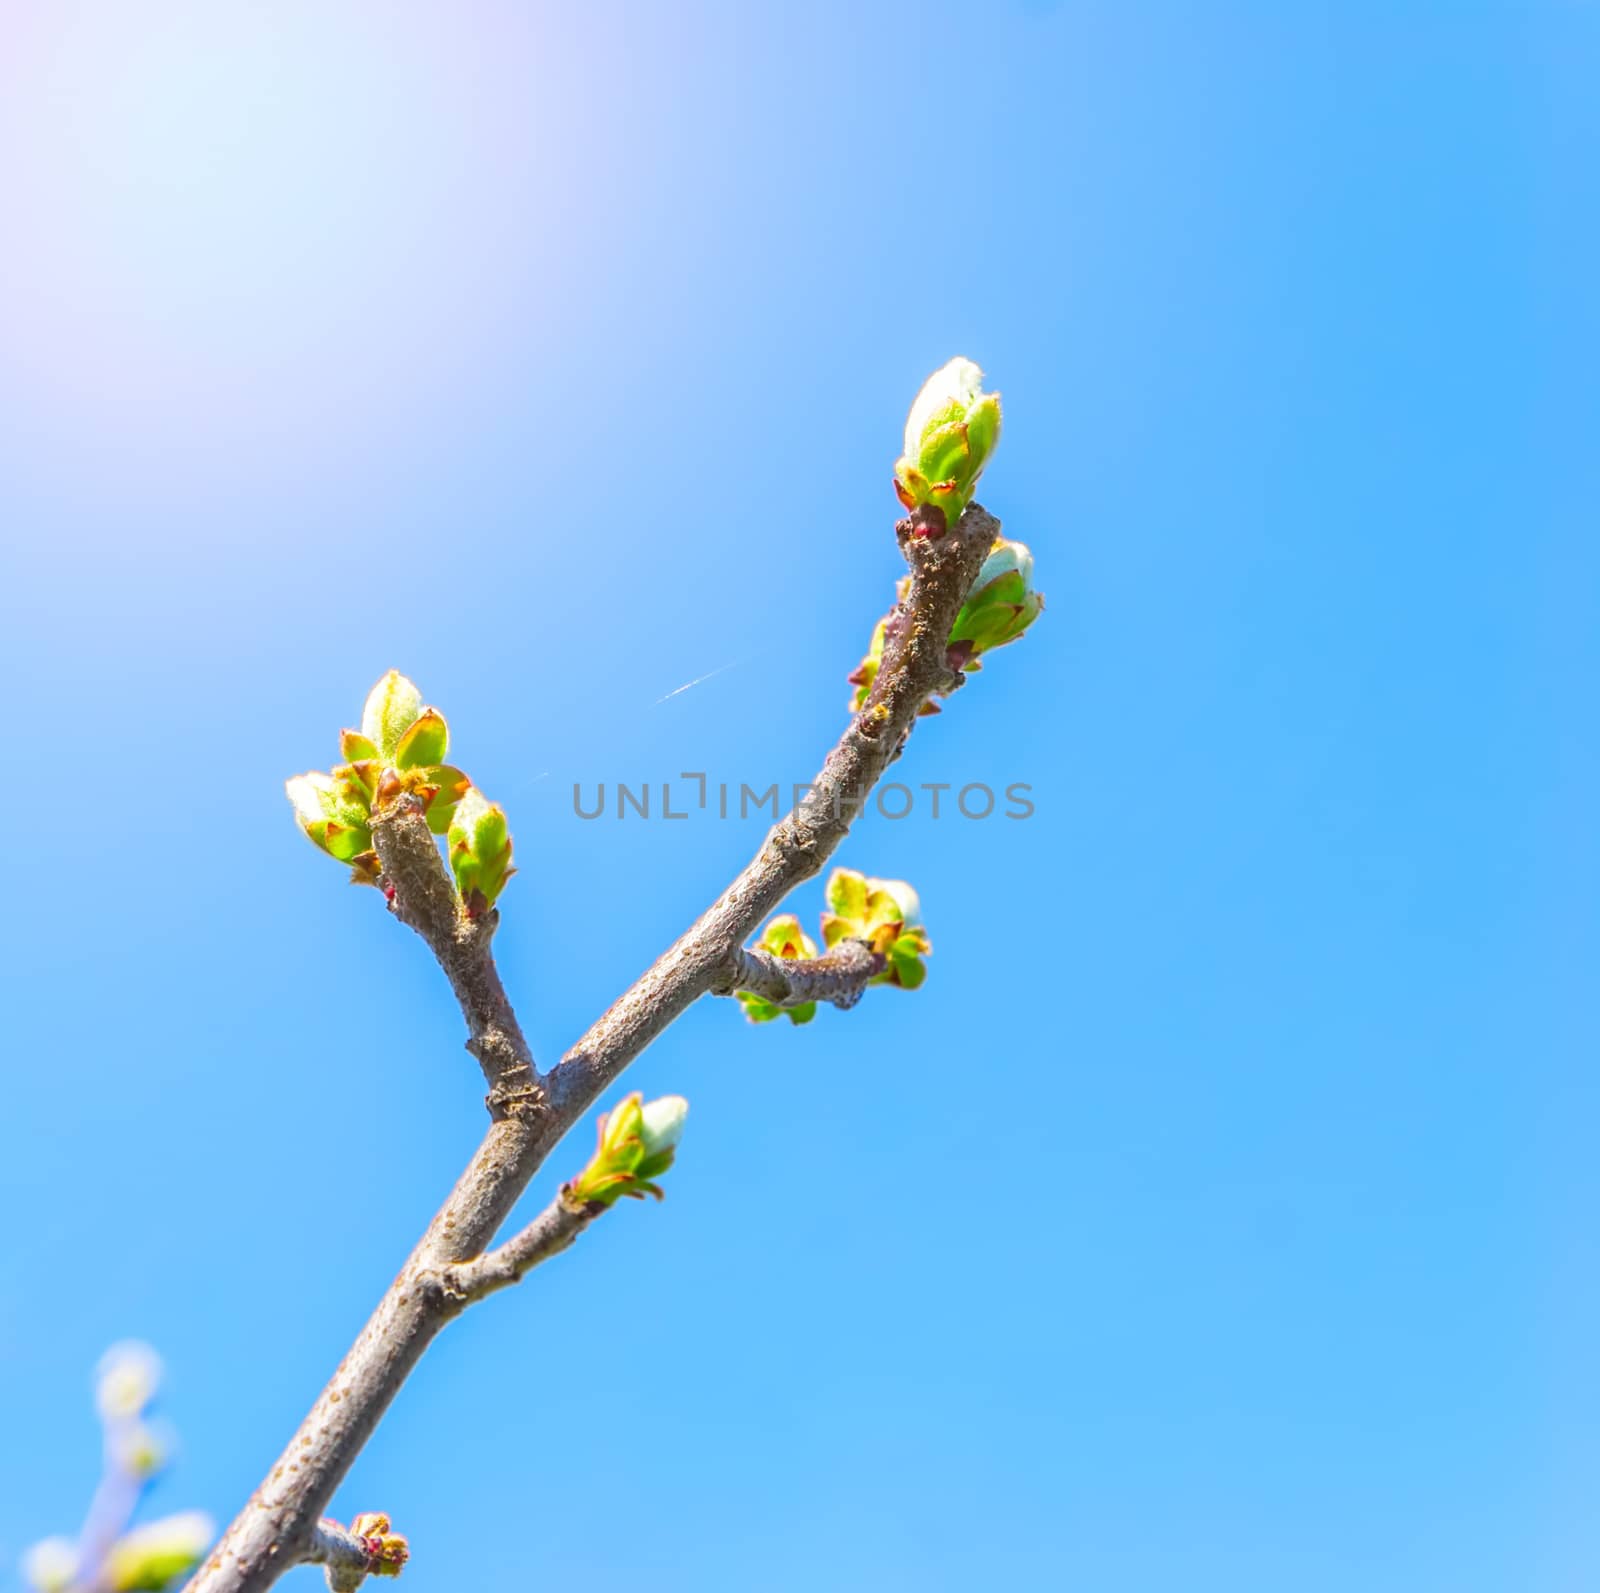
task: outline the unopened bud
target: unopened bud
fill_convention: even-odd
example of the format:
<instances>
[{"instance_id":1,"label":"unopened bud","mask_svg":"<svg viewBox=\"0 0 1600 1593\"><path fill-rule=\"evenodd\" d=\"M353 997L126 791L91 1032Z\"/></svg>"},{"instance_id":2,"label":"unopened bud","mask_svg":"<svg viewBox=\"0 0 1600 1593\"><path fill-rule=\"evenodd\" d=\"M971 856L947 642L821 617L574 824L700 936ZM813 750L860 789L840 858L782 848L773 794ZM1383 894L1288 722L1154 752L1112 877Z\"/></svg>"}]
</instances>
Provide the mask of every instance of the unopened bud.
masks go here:
<instances>
[{"instance_id":1,"label":"unopened bud","mask_svg":"<svg viewBox=\"0 0 1600 1593\"><path fill-rule=\"evenodd\" d=\"M871 878L841 867L830 877L826 892L828 907L822 918L824 941L830 949L845 938L861 940L886 959L884 968L871 982L915 990L925 980L927 970L922 959L931 952L931 943L922 925L920 903L916 892L904 881Z\"/></svg>"},{"instance_id":2,"label":"unopened bud","mask_svg":"<svg viewBox=\"0 0 1600 1593\"><path fill-rule=\"evenodd\" d=\"M886 637L887 617L878 621L871 636L868 652L854 671L846 678L854 688L849 705L852 711L859 712L865 705L880 670Z\"/></svg>"},{"instance_id":3,"label":"unopened bud","mask_svg":"<svg viewBox=\"0 0 1600 1593\"><path fill-rule=\"evenodd\" d=\"M953 626L949 640L951 665L971 672L979 669L978 656L1018 639L1044 609L1044 598L1032 587L1033 557L1025 544L1001 538L995 541Z\"/></svg>"},{"instance_id":4,"label":"unopened bud","mask_svg":"<svg viewBox=\"0 0 1600 1593\"><path fill-rule=\"evenodd\" d=\"M562 1196L570 1206L579 1207L594 1204L609 1206L621 1198L663 1197L655 1179L672 1166L687 1116L688 1102L681 1096L666 1096L645 1104L640 1092L633 1092L599 1120L596 1153L582 1173L563 1187Z\"/></svg>"},{"instance_id":5,"label":"unopened bud","mask_svg":"<svg viewBox=\"0 0 1600 1593\"><path fill-rule=\"evenodd\" d=\"M411 724L397 742L393 760L396 767L402 770L442 764L447 753L449 740L447 722L438 711L430 707L424 710Z\"/></svg>"},{"instance_id":6,"label":"unopened bud","mask_svg":"<svg viewBox=\"0 0 1600 1593\"><path fill-rule=\"evenodd\" d=\"M198 1563L215 1536L215 1524L204 1512L193 1511L177 1514L131 1530L113 1545L106 1556L104 1582L115 1593L161 1593Z\"/></svg>"},{"instance_id":7,"label":"unopened bud","mask_svg":"<svg viewBox=\"0 0 1600 1593\"><path fill-rule=\"evenodd\" d=\"M316 771L294 777L286 782L285 791L294 808L297 823L313 844L339 861L349 863L359 854L371 848L370 809L362 799L352 779L341 770L334 775Z\"/></svg>"},{"instance_id":8,"label":"unopened bud","mask_svg":"<svg viewBox=\"0 0 1600 1593\"><path fill-rule=\"evenodd\" d=\"M383 1512L359 1513L351 1523L351 1532L362 1539L368 1553L370 1574L380 1576L399 1576L409 1558L409 1544L404 1536L392 1532L390 1518Z\"/></svg>"},{"instance_id":9,"label":"unopened bud","mask_svg":"<svg viewBox=\"0 0 1600 1593\"><path fill-rule=\"evenodd\" d=\"M504 811L497 805L489 803L476 788L469 788L459 800L448 828L449 858L463 906L469 917L477 917L491 906L514 871L511 865L512 847Z\"/></svg>"},{"instance_id":10,"label":"unopened bud","mask_svg":"<svg viewBox=\"0 0 1600 1593\"><path fill-rule=\"evenodd\" d=\"M910 409L905 429L904 452L895 469L895 486L902 505L908 510L934 505L943 511L946 527L953 527L972 496L974 488L998 441L1001 419L999 395L982 393L982 371L974 362L958 356L928 378Z\"/></svg>"},{"instance_id":11,"label":"unopened bud","mask_svg":"<svg viewBox=\"0 0 1600 1593\"><path fill-rule=\"evenodd\" d=\"M422 695L414 683L392 668L378 681L369 694L363 711L361 734L373 746L382 760L393 763L401 739L423 712Z\"/></svg>"}]
</instances>

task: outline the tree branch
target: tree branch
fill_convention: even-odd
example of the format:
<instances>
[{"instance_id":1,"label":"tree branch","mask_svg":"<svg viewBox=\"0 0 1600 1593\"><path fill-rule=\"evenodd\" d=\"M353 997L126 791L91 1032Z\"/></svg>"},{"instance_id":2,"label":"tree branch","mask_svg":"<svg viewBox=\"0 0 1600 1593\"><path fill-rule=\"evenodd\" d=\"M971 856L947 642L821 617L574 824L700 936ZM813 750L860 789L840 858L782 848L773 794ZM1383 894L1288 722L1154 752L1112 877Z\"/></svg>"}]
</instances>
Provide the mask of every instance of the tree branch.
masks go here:
<instances>
[{"instance_id":1,"label":"tree branch","mask_svg":"<svg viewBox=\"0 0 1600 1593\"><path fill-rule=\"evenodd\" d=\"M886 959L859 940L842 940L834 950L819 958L782 958L757 949L736 948L710 987L711 993L725 995L740 991L752 993L781 1008L791 1008L813 1002L827 1002L845 1010L857 1004L869 981L886 967Z\"/></svg>"},{"instance_id":2,"label":"tree branch","mask_svg":"<svg viewBox=\"0 0 1600 1593\"><path fill-rule=\"evenodd\" d=\"M884 769L899 755L918 711L933 693L950 691L963 679L947 658L947 642L958 611L1000 528L997 520L973 503L949 532L920 512L895 528L912 577L887 629L883 659L870 695L827 758L802 804L775 824L754 857L711 906L598 1020L548 1075L540 1077L495 970L489 946L496 916L462 917L437 847L414 798L392 800L372 828L393 911L427 941L451 981L489 1088L491 1126L478 1150L282 1456L190 1582L189 1593L258 1593L313 1552L318 1519L429 1342L470 1300L512 1281L565 1243L543 1248L542 1217L498 1251L483 1255L522 1192L559 1140L627 1066L694 1001L747 968L743 943L794 887L817 874L831 857ZM461 1263L483 1287L461 1291Z\"/></svg>"},{"instance_id":3,"label":"tree branch","mask_svg":"<svg viewBox=\"0 0 1600 1593\"><path fill-rule=\"evenodd\" d=\"M326 1580L332 1593L353 1593L370 1575L397 1575L405 1559L404 1539L369 1538L353 1528L364 1524L360 1517L351 1529L325 1517L314 1524L304 1559L305 1563L320 1564L326 1568ZM385 1543L399 1545L398 1563L384 1554ZM366 1518L387 1534L387 1517Z\"/></svg>"},{"instance_id":4,"label":"tree branch","mask_svg":"<svg viewBox=\"0 0 1600 1593\"><path fill-rule=\"evenodd\" d=\"M936 692L949 691L964 678L948 662L947 641L959 609L1000 529L1000 522L976 503L969 505L955 529L941 536L923 535L926 523L916 516L898 523L896 536L911 568L911 583L888 628L883 659L870 695L824 762L804 801L772 828L754 858L701 917L599 1019L545 1079L555 1116L570 1124L694 999L710 990L742 944L793 888L822 871L883 771L898 756L919 709Z\"/></svg>"},{"instance_id":5,"label":"tree branch","mask_svg":"<svg viewBox=\"0 0 1600 1593\"><path fill-rule=\"evenodd\" d=\"M352 1593L371 1571L370 1557L364 1540L331 1520L323 1519L314 1526L305 1559L308 1563L319 1564L327 1567L327 1580L334 1593Z\"/></svg>"},{"instance_id":6,"label":"tree branch","mask_svg":"<svg viewBox=\"0 0 1600 1593\"><path fill-rule=\"evenodd\" d=\"M418 797L403 794L380 806L373 819L372 835L391 912L425 939L451 984L468 1026L467 1048L478 1060L489 1088L487 1102L492 1116L500 1118L537 1097L540 1076L496 969L490 948L499 913L493 909L474 919L463 914Z\"/></svg>"}]
</instances>

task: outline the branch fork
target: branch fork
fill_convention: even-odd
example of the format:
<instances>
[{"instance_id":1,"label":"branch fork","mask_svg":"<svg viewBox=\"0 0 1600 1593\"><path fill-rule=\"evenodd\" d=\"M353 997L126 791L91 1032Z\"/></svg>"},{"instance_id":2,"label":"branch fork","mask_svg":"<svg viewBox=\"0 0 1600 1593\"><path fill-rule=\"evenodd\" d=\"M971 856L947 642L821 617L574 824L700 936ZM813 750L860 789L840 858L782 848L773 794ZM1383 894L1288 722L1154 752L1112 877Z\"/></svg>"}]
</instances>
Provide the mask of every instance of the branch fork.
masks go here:
<instances>
[{"instance_id":1,"label":"branch fork","mask_svg":"<svg viewBox=\"0 0 1600 1593\"><path fill-rule=\"evenodd\" d=\"M537 1067L495 966L490 943L500 920L497 908L472 916L461 908L425 818L425 805L416 795L400 794L380 807L372 820L372 838L385 881L390 912L420 935L434 953L458 1000L468 1027L466 1046L480 1064L488 1089L487 1103L492 1118L533 1114L543 1101Z\"/></svg>"},{"instance_id":2,"label":"branch fork","mask_svg":"<svg viewBox=\"0 0 1600 1593\"><path fill-rule=\"evenodd\" d=\"M632 1061L701 995L749 988L786 1007L814 999L848 1007L884 961L861 942L842 942L826 956L801 962L746 949L744 943L794 888L823 869L884 769L897 757L921 708L961 682L946 653L953 623L1000 526L975 502L948 528L938 507L919 508L896 528L911 574L869 695L829 754L802 804L772 827L751 861L683 935L619 997L548 1074L540 1074L495 967L490 946L498 916L492 906L471 917L460 906L416 792L389 793L372 816L371 837L392 912L426 941L455 991L487 1088L490 1127L458 1181L278 1462L193 1577L188 1593L263 1593L292 1564L322 1563L338 1593L374 1573L370 1551L352 1545L357 1535L321 1518L333 1495L427 1345L469 1304L522 1279L533 1266L568 1247L600 1212L559 1197L520 1232L492 1249L493 1239L551 1150Z\"/></svg>"}]
</instances>

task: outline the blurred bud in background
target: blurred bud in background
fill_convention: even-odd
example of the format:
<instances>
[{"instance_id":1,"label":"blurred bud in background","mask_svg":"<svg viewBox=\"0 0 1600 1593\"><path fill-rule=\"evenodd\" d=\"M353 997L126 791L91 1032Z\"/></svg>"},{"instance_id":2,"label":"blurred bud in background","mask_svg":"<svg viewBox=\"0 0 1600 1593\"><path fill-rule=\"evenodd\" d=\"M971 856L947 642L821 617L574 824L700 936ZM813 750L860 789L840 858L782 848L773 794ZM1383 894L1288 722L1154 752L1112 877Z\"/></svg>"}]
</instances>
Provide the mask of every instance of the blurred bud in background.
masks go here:
<instances>
[{"instance_id":1,"label":"blurred bud in background","mask_svg":"<svg viewBox=\"0 0 1600 1593\"><path fill-rule=\"evenodd\" d=\"M105 1559L104 1582L116 1593L159 1593L190 1572L204 1554L215 1536L215 1524L205 1512L193 1511L172 1515L130 1530L113 1544Z\"/></svg>"},{"instance_id":2,"label":"blurred bud in background","mask_svg":"<svg viewBox=\"0 0 1600 1593\"><path fill-rule=\"evenodd\" d=\"M104 1470L77 1541L56 1535L38 1542L23 1555L21 1570L35 1593L163 1593L185 1580L215 1537L215 1523L201 1511L182 1512L138 1526L131 1524L151 1482L169 1466L176 1442L167 1425L148 1416L164 1377L161 1359L149 1345L131 1340L113 1345L99 1361L94 1378L95 1403L103 1428Z\"/></svg>"},{"instance_id":3,"label":"blurred bud in background","mask_svg":"<svg viewBox=\"0 0 1600 1593\"><path fill-rule=\"evenodd\" d=\"M97 1366L95 1382L96 1407L103 1421L109 1424L129 1420L142 1414L158 1392L163 1373L160 1357L149 1345L137 1341L124 1341L113 1346L105 1352Z\"/></svg>"}]
</instances>

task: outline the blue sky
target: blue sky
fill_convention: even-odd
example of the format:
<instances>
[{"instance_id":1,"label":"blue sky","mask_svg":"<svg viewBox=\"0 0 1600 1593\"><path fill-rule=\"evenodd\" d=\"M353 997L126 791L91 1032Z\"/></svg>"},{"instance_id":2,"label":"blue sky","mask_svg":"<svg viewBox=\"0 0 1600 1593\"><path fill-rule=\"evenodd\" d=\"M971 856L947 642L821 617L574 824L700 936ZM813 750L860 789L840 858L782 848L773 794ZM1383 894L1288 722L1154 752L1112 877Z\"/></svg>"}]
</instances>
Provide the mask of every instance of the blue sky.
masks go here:
<instances>
[{"instance_id":1,"label":"blue sky","mask_svg":"<svg viewBox=\"0 0 1600 1593\"><path fill-rule=\"evenodd\" d=\"M1595 400L1598 8L1590 4L407 5L9 4L0 74L0 639L21 789L3 928L8 1020L0 1193L13 1217L0 1280L0 1577L33 1537L74 1528L95 1467L88 1369L110 1339L143 1335L165 1353L184 1456L154 1503L231 1514L278 1451L477 1139L482 1107L449 994L418 943L294 834L281 780L327 762L375 676L397 664L449 715L460 759L510 812L522 870L505 897L500 959L540 1058L551 1062L743 863L764 821L579 821L573 782L805 779L840 729L845 683L897 574L889 475L904 410L924 373L958 351L981 361L1007 400L1007 432L982 496L1036 555L1049 613L913 739L902 779L1032 785L1031 820L866 819L839 861L917 882L936 947L929 984L792 1031L704 1001L636 1066L629 1084L691 1097L691 1127L664 1206L619 1211L519 1291L476 1310L438 1343L336 1501L336 1514L385 1507L415 1545L406 1585L681 1590L1081 1588L1132 1593L1579 1590L1598 1574L1597 1004ZM553 1158L530 1203L582 1163L589 1127Z\"/></svg>"}]
</instances>

